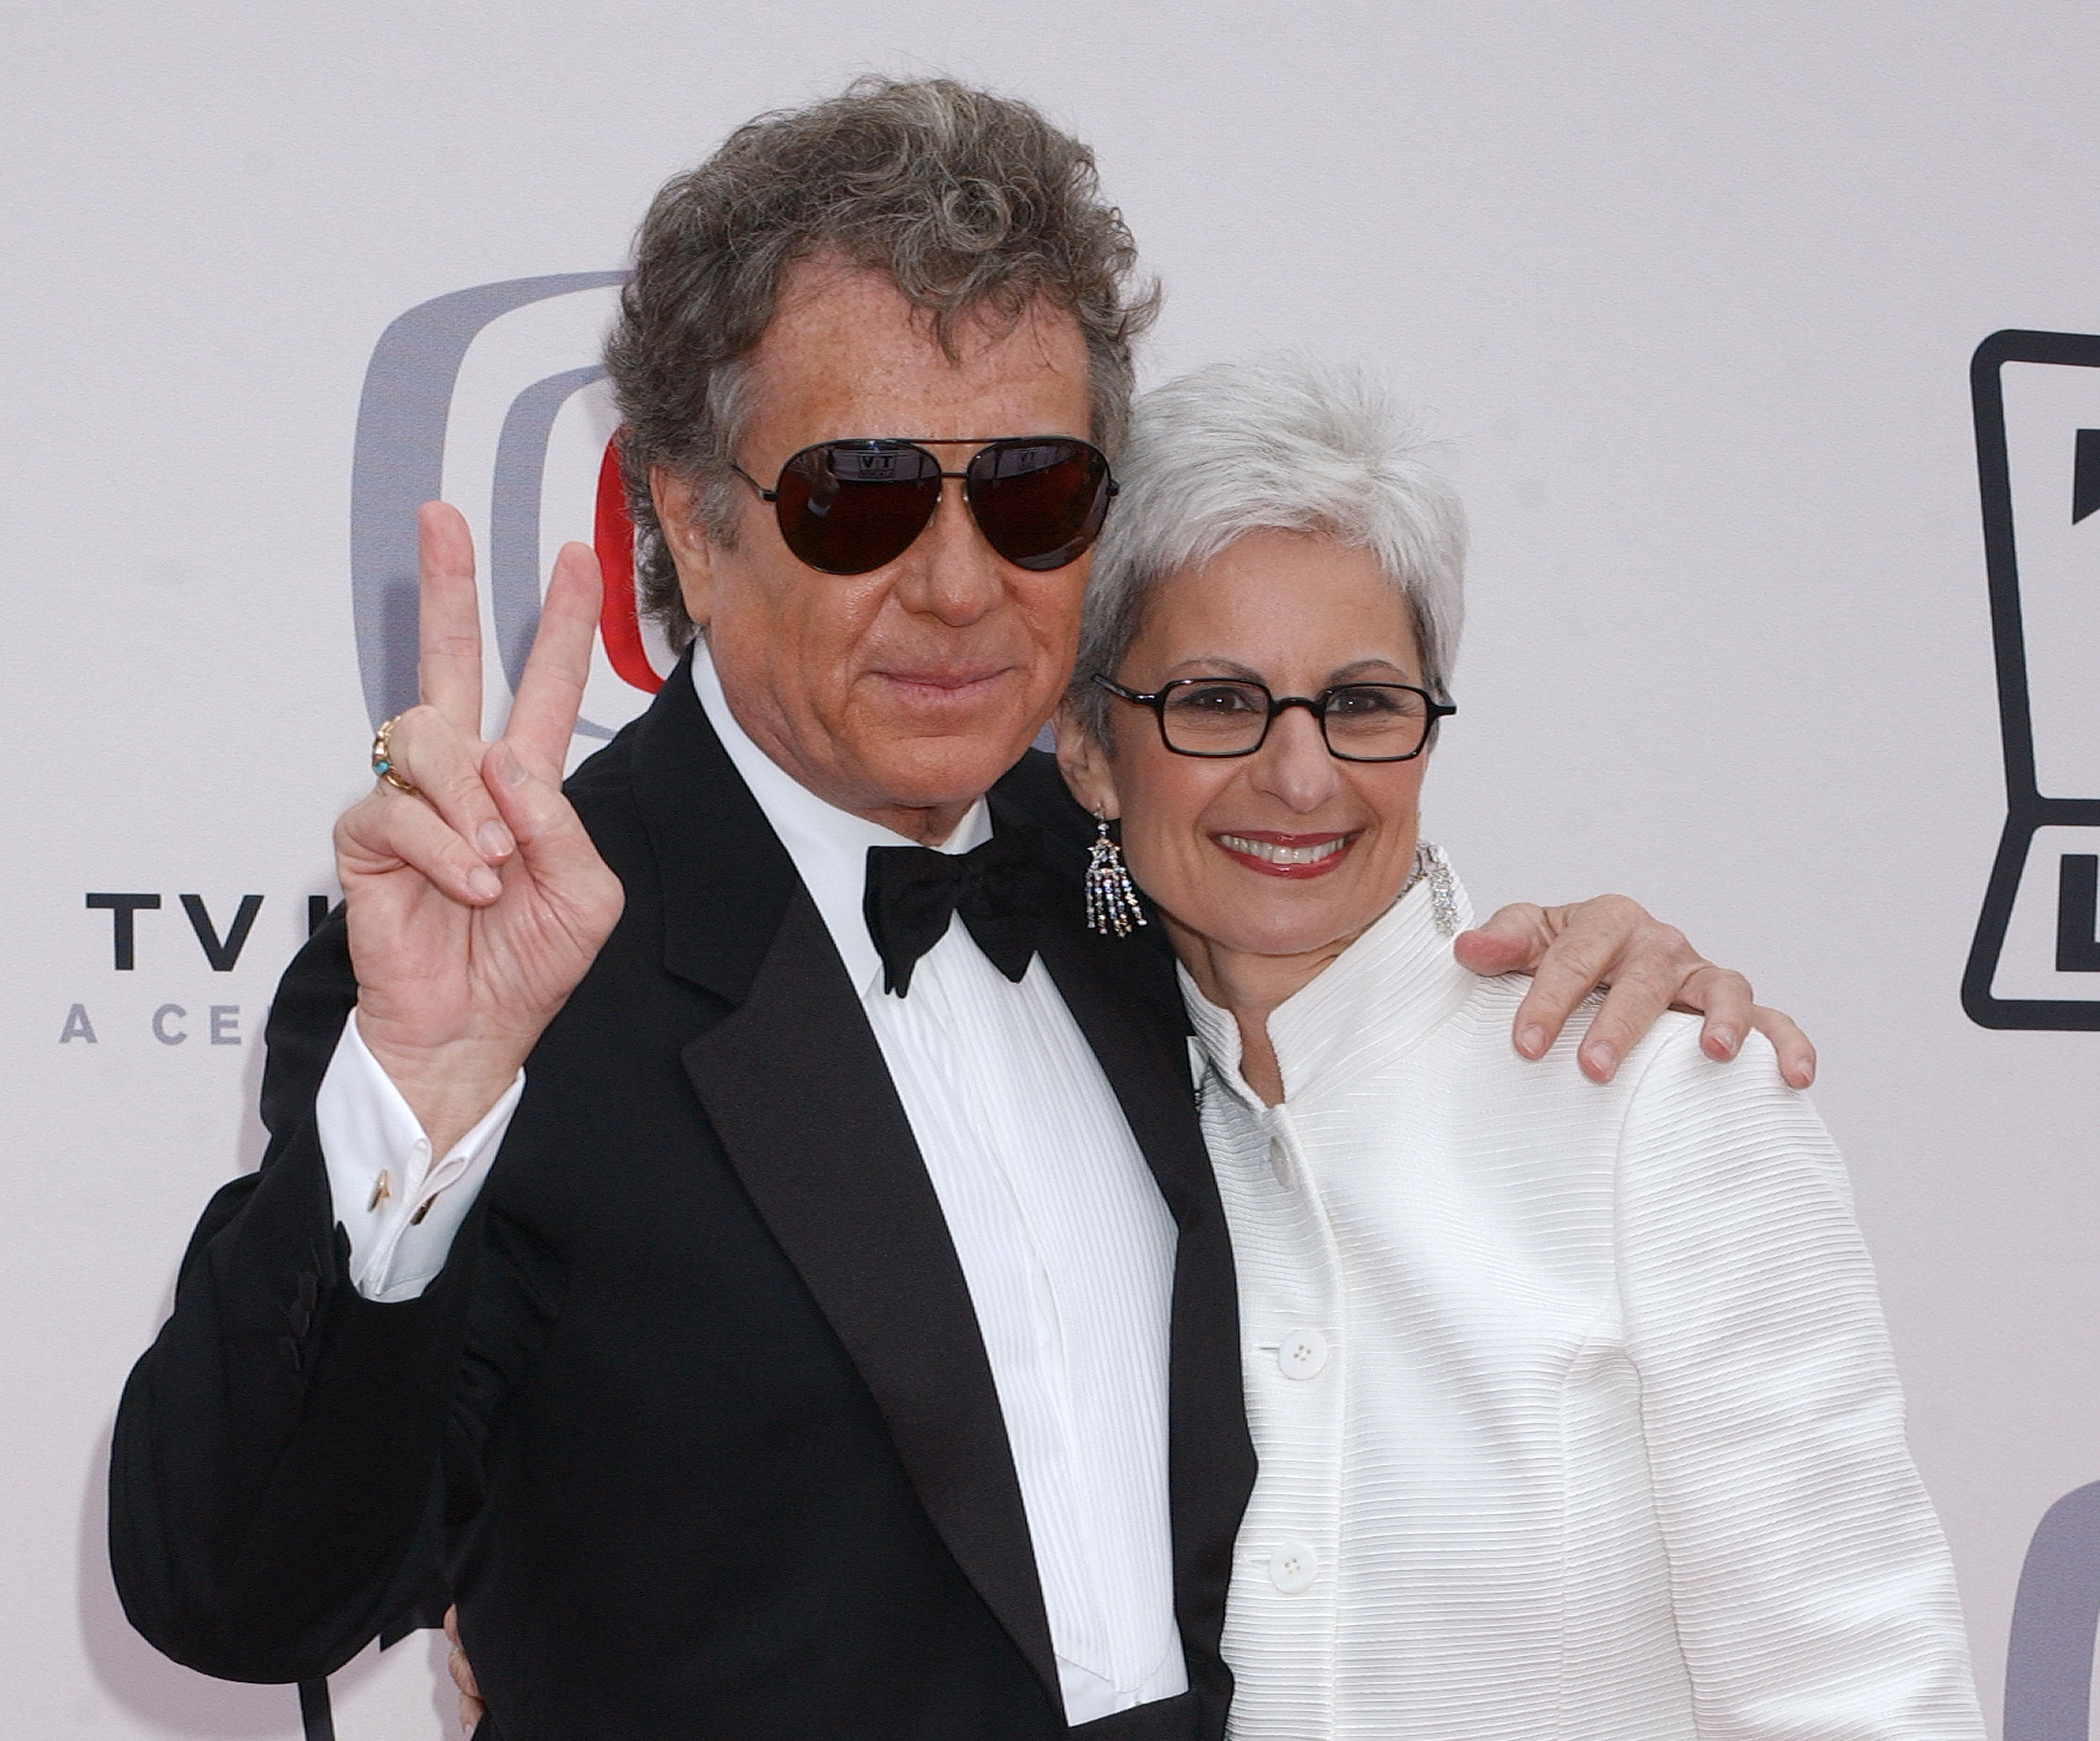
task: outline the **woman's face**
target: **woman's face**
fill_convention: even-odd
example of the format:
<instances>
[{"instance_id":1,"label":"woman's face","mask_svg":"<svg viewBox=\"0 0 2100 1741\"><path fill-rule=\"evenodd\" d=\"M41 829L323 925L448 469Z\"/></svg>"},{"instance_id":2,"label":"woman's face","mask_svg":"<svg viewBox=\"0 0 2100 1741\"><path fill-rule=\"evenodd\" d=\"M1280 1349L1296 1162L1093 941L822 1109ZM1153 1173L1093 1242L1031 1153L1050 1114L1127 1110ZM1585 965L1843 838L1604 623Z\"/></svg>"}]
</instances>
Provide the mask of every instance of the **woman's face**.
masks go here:
<instances>
[{"instance_id":1,"label":"woman's face","mask_svg":"<svg viewBox=\"0 0 2100 1741\"><path fill-rule=\"evenodd\" d=\"M1331 756L1309 710L1290 708L1275 718L1262 748L1246 757L1204 760L1167 751L1148 709L1112 700L1112 743L1104 748L1061 724L1061 753L1074 791L1096 813L1119 818L1130 872L1162 910L1185 959L1221 951L1273 957L1316 957L1314 972L1392 905L1411 870L1427 754L1403 762L1356 763ZM1423 684L1422 670L1405 600L1369 553L1316 536L1267 531L1246 535L1206 565L1171 577L1155 593L1145 625L1115 677L1126 687L1149 694L1176 677L1221 677L1258 679L1276 696L1310 696L1350 681Z\"/></svg>"}]
</instances>

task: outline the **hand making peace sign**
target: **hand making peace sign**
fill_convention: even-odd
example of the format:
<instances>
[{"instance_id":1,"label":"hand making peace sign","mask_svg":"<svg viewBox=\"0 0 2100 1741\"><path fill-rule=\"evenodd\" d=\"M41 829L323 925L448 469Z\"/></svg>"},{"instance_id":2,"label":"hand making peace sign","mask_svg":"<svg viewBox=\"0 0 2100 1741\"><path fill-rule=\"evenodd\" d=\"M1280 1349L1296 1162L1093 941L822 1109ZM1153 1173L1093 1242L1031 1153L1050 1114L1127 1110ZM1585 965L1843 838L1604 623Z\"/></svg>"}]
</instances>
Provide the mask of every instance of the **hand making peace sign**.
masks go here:
<instances>
[{"instance_id":1,"label":"hand making peace sign","mask_svg":"<svg viewBox=\"0 0 2100 1741\"><path fill-rule=\"evenodd\" d=\"M602 594L597 559L587 545L566 544L556 562L534 643L505 729L493 743L481 738L481 635L470 533L457 509L431 502L419 513L421 703L394 721L388 744L392 771L412 791L383 781L338 822L334 838L360 998L355 1018L363 1039L417 1116L439 1157L502 1095L536 1042L590 965L623 909L624 894L559 787L587 676Z\"/></svg>"}]
</instances>

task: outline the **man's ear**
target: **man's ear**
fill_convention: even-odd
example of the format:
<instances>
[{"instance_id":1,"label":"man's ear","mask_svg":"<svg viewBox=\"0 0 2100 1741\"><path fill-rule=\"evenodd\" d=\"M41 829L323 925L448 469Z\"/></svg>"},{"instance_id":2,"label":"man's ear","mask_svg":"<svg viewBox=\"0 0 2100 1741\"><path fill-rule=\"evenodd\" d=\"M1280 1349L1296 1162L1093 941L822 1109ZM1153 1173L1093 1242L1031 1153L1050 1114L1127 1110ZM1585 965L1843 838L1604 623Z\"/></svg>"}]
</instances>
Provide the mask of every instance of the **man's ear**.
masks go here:
<instances>
[{"instance_id":1,"label":"man's ear","mask_svg":"<svg viewBox=\"0 0 2100 1741\"><path fill-rule=\"evenodd\" d=\"M1113 820L1121 814L1110 759L1104 747L1081 724L1070 702L1061 704L1053 721L1058 763L1065 782L1074 799L1092 815Z\"/></svg>"},{"instance_id":2,"label":"man's ear","mask_svg":"<svg viewBox=\"0 0 2100 1741\"><path fill-rule=\"evenodd\" d=\"M650 470L651 492L659 525L678 575L682 603L695 628L704 630L711 619L716 548L705 532L697 512L698 491L690 482L668 468L659 465Z\"/></svg>"}]
</instances>

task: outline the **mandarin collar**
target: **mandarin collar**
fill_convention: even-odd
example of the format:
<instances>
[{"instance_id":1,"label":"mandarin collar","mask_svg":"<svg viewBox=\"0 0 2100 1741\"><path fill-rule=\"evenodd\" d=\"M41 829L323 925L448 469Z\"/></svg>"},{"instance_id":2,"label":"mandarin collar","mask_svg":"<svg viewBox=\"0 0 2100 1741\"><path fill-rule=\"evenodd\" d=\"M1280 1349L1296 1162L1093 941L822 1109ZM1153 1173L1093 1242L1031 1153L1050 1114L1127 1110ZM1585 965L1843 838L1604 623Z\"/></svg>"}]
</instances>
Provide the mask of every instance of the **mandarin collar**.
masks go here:
<instances>
[{"instance_id":1,"label":"mandarin collar","mask_svg":"<svg viewBox=\"0 0 2100 1741\"><path fill-rule=\"evenodd\" d=\"M1281 1069L1286 1107L1303 1111L1331 1092L1346 1092L1371 1064L1390 1060L1418 1045L1464 1002L1480 981L1454 959L1451 941L1436 925L1431 884L1426 877L1415 884L1321 973L1270 1012L1268 1031ZM1176 966L1180 985L1199 1042L1221 1082L1259 1114L1271 1113L1242 1077L1239 1027L1230 1012L1205 998L1185 966ZM1472 923L1471 901L1454 879L1461 929Z\"/></svg>"}]
</instances>

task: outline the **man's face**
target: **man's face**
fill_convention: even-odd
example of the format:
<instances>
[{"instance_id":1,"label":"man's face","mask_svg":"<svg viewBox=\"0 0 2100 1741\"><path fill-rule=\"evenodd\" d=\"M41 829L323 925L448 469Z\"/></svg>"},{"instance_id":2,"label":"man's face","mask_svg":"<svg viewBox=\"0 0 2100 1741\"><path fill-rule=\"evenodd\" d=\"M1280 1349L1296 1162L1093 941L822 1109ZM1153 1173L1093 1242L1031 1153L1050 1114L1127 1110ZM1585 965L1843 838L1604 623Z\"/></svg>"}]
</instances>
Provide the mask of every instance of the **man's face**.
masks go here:
<instances>
[{"instance_id":1,"label":"man's face","mask_svg":"<svg viewBox=\"0 0 2100 1741\"><path fill-rule=\"evenodd\" d=\"M731 549L708 542L693 519L690 491L663 472L653 480L689 613L703 627L730 708L753 739L801 783L831 802L919 840L945 839L967 807L1017 760L1055 705L1072 668L1088 558L1048 572L1024 571L999 558L970 519L959 478L947 479L932 522L900 558L870 573L840 577L807 567L786 548L770 506L748 490ZM970 438L1089 434L1088 355L1075 321L1043 306L1008 329L966 322L952 360L887 276L820 262L796 267L752 362L752 417L736 459L748 474L770 488L788 456L818 441L870 437ZM945 469L960 471L973 447L937 447Z\"/></svg>"}]
</instances>

